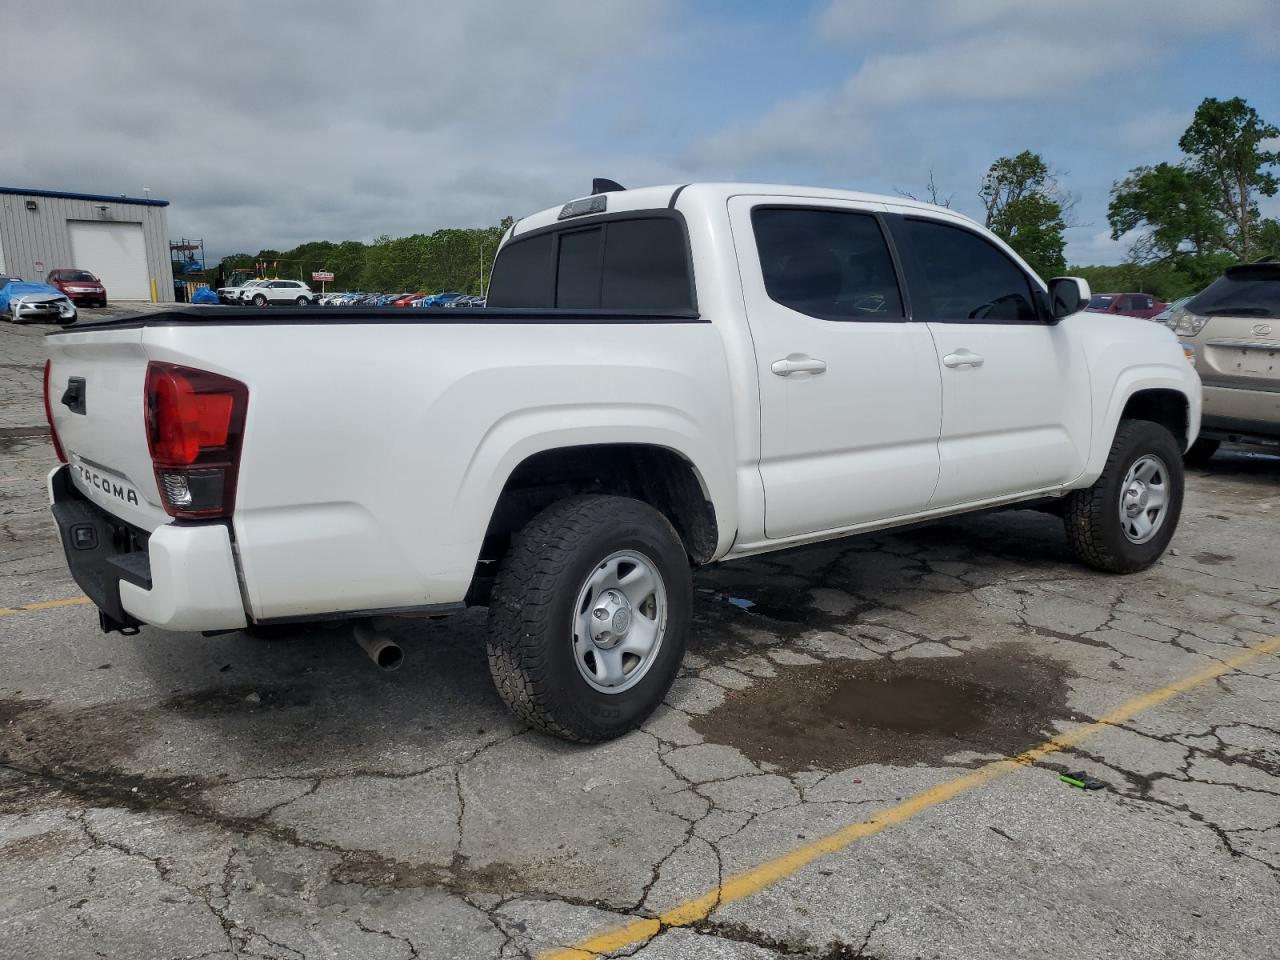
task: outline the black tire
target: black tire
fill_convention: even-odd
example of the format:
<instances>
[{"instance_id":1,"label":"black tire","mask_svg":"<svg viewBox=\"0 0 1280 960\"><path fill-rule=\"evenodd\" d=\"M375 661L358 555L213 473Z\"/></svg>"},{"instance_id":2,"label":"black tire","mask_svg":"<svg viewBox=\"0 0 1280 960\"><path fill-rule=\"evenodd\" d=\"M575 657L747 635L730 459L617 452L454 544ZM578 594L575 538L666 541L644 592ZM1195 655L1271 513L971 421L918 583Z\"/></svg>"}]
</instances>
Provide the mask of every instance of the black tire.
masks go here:
<instances>
[{"instance_id":1,"label":"black tire","mask_svg":"<svg viewBox=\"0 0 1280 960\"><path fill-rule=\"evenodd\" d=\"M253 297L252 304L258 307L263 307L267 306L268 300L264 295L259 294Z\"/></svg>"},{"instance_id":2,"label":"black tire","mask_svg":"<svg viewBox=\"0 0 1280 960\"><path fill-rule=\"evenodd\" d=\"M546 733L570 741L590 743L613 739L639 726L660 705L680 667L690 627L693 582L689 562L678 534L662 514L641 501L615 496L590 495L567 498L548 507L518 533L500 567L490 602L488 652L490 670L500 695L515 714ZM641 680L620 693L605 693L587 683L574 660L574 606L591 572L614 552L630 549L645 555L657 569L667 593L667 622L661 643Z\"/></svg>"},{"instance_id":3,"label":"black tire","mask_svg":"<svg viewBox=\"0 0 1280 960\"><path fill-rule=\"evenodd\" d=\"M1139 420L1123 420L1119 425L1104 469L1095 483L1087 489L1075 491L1065 498L1063 515L1068 541L1073 553L1081 563L1106 572L1125 573L1140 571L1150 566L1162 555L1175 533L1182 506L1184 478L1180 446L1168 429L1154 422ZM1163 522L1152 538L1144 543L1135 543L1125 535L1119 514L1123 486L1130 467L1145 455L1154 455L1162 461L1166 470L1167 504Z\"/></svg>"},{"instance_id":4,"label":"black tire","mask_svg":"<svg viewBox=\"0 0 1280 960\"><path fill-rule=\"evenodd\" d=\"M300 307L308 305L310 301L305 297L301 296L295 300L295 304Z\"/></svg>"},{"instance_id":5,"label":"black tire","mask_svg":"<svg viewBox=\"0 0 1280 960\"><path fill-rule=\"evenodd\" d=\"M1206 466L1218 450L1221 444L1221 440L1200 438L1196 440L1184 455L1183 460L1186 465L1194 467L1202 467Z\"/></svg>"}]
</instances>

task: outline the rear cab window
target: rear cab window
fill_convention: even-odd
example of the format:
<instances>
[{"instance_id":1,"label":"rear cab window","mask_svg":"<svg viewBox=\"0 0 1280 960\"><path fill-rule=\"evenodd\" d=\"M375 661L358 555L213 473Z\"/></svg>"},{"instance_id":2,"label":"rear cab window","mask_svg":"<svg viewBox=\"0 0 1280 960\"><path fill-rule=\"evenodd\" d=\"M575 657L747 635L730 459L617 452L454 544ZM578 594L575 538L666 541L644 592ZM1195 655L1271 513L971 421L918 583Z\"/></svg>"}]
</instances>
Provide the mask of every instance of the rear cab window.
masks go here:
<instances>
[{"instance_id":1,"label":"rear cab window","mask_svg":"<svg viewBox=\"0 0 1280 960\"><path fill-rule=\"evenodd\" d=\"M765 287L770 299L797 312L820 319L835 321L870 321L905 320L905 312L894 263L878 219L871 213L823 208L762 206L752 209L752 223Z\"/></svg>"},{"instance_id":2,"label":"rear cab window","mask_svg":"<svg viewBox=\"0 0 1280 960\"><path fill-rule=\"evenodd\" d=\"M668 215L652 211L596 217L546 228L507 242L496 259L486 302L490 308L530 308L597 309L638 312L694 312L696 305L688 242L683 220L678 214Z\"/></svg>"}]
</instances>

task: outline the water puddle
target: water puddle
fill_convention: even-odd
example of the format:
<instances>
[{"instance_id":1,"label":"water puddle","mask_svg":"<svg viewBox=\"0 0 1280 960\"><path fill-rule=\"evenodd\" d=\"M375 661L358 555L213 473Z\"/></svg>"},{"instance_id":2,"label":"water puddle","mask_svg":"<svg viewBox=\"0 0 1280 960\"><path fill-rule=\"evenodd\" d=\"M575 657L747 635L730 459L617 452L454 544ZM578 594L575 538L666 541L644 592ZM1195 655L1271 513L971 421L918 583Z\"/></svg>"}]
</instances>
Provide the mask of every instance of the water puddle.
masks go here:
<instances>
[{"instance_id":1,"label":"water puddle","mask_svg":"<svg viewBox=\"0 0 1280 960\"><path fill-rule=\"evenodd\" d=\"M865 661L836 660L779 669L778 675L729 694L721 705L692 725L709 740L733 746L757 762L767 762L791 771L811 768L838 769L869 763L904 765L941 762L947 755L963 750L1014 755L1044 740L1053 720L1071 716L1066 706L1068 668L1058 661L1030 654L1017 644L1007 644L953 657Z\"/></svg>"}]
</instances>

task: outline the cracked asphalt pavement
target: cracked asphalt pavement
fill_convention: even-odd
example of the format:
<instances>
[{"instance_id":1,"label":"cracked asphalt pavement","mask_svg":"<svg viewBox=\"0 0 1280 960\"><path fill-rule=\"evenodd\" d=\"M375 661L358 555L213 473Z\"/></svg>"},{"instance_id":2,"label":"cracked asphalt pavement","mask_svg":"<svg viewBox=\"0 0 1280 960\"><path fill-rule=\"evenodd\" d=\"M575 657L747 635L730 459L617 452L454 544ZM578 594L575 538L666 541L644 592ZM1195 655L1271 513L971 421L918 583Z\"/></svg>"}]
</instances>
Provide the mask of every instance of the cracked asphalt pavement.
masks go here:
<instances>
[{"instance_id":1,"label":"cracked asphalt pavement","mask_svg":"<svg viewBox=\"0 0 1280 960\"><path fill-rule=\"evenodd\" d=\"M42 478L55 459L39 428L40 328L0 329L0 795L0 955L45 958L482 958L593 955L565 950L643 918L664 917L610 951L643 958L1038 958L1065 953L1118 958L1259 958L1280 956L1280 658L1260 654L1104 726L1097 719L1280 634L1280 459L1233 449L1191 474L1175 550L1145 574L1112 578L1073 565L1056 518L1027 510L969 517L922 529L807 548L710 569L697 575L696 623L685 668L662 709L639 731L601 747L569 746L527 730L504 710L488 680L482 610L439 621L401 620L391 629L408 654L399 673L378 673L343 629L309 628L287 636L103 635L67 572L45 506ZM877 825L806 860L794 853L866 821ZM1088 728L1093 735L1056 752L1034 752L1048 737ZM1094 792L1069 787L1058 775L1083 769L1108 785ZM970 776L1030 750L1031 756L997 777Z\"/></svg>"}]
</instances>

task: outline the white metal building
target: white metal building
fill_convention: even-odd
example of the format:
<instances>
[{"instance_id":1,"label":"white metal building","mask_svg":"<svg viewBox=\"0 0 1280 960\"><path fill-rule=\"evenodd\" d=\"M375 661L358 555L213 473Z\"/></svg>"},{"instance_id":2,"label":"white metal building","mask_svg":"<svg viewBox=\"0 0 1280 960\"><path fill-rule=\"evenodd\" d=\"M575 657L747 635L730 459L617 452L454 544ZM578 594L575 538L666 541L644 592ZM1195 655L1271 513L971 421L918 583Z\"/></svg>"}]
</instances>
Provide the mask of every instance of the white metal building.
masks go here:
<instances>
[{"instance_id":1,"label":"white metal building","mask_svg":"<svg viewBox=\"0 0 1280 960\"><path fill-rule=\"evenodd\" d=\"M165 200L106 196L24 188L0 187L0 274L42 282L53 269L72 268L87 270L99 277L107 291L108 300L156 300L167 303L174 299Z\"/></svg>"}]
</instances>

